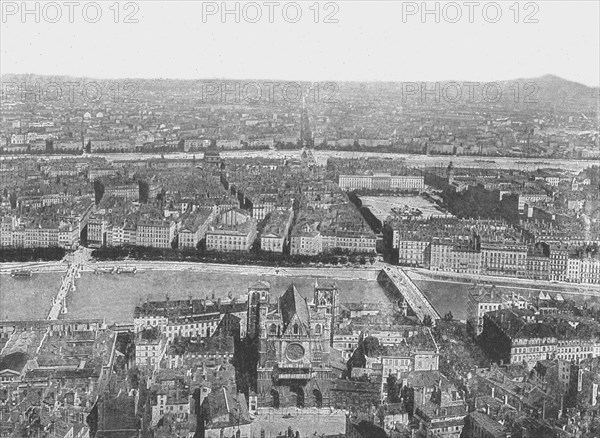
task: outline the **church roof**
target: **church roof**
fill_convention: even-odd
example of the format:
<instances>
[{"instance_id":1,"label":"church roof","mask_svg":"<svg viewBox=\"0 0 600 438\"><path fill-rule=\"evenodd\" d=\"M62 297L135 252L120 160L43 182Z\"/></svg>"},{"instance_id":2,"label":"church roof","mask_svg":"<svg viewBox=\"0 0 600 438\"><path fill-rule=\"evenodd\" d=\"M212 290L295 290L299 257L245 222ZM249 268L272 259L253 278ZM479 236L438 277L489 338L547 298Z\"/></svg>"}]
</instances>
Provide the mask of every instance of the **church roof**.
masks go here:
<instances>
[{"instance_id":1,"label":"church roof","mask_svg":"<svg viewBox=\"0 0 600 438\"><path fill-rule=\"evenodd\" d=\"M249 290L260 290L264 289L269 290L270 288L270 283L266 281L260 280L257 281L253 283L249 286Z\"/></svg>"},{"instance_id":2,"label":"church roof","mask_svg":"<svg viewBox=\"0 0 600 438\"><path fill-rule=\"evenodd\" d=\"M337 287L335 280L324 278L326 279L321 278L321 279L317 278L315 282L315 288L320 289L336 289Z\"/></svg>"},{"instance_id":3,"label":"church roof","mask_svg":"<svg viewBox=\"0 0 600 438\"><path fill-rule=\"evenodd\" d=\"M301 322L307 327L309 327L309 310L307 302L298 292L294 284L291 284L286 291L280 298L280 309L284 325L285 328L296 314Z\"/></svg>"}]
</instances>

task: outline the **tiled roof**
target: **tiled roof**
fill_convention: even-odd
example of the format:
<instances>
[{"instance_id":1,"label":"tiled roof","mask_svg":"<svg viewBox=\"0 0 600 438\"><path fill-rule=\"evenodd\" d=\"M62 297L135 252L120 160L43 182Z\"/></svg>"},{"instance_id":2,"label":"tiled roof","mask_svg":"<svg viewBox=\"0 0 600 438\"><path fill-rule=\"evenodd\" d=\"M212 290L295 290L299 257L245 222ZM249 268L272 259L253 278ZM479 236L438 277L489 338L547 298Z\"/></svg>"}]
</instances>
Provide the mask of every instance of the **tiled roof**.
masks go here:
<instances>
[{"instance_id":1,"label":"tiled roof","mask_svg":"<svg viewBox=\"0 0 600 438\"><path fill-rule=\"evenodd\" d=\"M309 311L307 302L298 292L294 284L291 284L280 299L280 307L285 328L287 326L296 314L304 326L309 328Z\"/></svg>"},{"instance_id":2,"label":"tiled roof","mask_svg":"<svg viewBox=\"0 0 600 438\"><path fill-rule=\"evenodd\" d=\"M208 414L208 422L207 426L210 428L215 428L241 425L250 423L251 421L248 411L244 394L239 394L233 395L228 392L226 388L221 388L208 395L203 404ZM224 416L228 416L228 421L224 422L214 422L212 420Z\"/></svg>"},{"instance_id":3,"label":"tiled roof","mask_svg":"<svg viewBox=\"0 0 600 438\"><path fill-rule=\"evenodd\" d=\"M0 371L9 370L16 371L20 373L25 366L28 360L27 354L20 352L15 352L5 356L0 359Z\"/></svg>"}]
</instances>

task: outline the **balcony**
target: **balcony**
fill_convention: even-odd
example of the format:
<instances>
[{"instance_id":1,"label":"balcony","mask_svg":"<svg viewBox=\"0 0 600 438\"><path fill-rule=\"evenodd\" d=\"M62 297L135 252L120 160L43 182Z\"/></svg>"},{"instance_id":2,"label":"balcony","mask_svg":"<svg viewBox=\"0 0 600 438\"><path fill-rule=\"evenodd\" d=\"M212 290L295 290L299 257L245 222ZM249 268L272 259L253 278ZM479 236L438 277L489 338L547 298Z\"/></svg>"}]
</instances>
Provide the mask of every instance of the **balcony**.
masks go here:
<instances>
[{"instance_id":1,"label":"balcony","mask_svg":"<svg viewBox=\"0 0 600 438\"><path fill-rule=\"evenodd\" d=\"M296 363L298 364L283 363L279 363L276 371L277 379L280 380L308 380L312 378L312 372L310 364Z\"/></svg>"},{"instance_id":2,"label":"balcony","mask_svg":"<svg viewBox=\"0 0 600 438\"><path fill-rule=\"evenodd\" d=\"M282 380L310 380L313 374L309 371L305 371L307 372L285 373L279 373L277 376L277 380L281 381Z\"/></svg>"},{"instance_id":3,"label":"balcony","mask_svg":"<svg viewBox=\"0 0 600 438\"><path fill-rule=\"evenodd\" d=\"M277 363L277 367L281 370L297 370L310 369L311 367L311 363L309 362L300 361L298 362L279 362Z\"/></svg>"}]
</instances>

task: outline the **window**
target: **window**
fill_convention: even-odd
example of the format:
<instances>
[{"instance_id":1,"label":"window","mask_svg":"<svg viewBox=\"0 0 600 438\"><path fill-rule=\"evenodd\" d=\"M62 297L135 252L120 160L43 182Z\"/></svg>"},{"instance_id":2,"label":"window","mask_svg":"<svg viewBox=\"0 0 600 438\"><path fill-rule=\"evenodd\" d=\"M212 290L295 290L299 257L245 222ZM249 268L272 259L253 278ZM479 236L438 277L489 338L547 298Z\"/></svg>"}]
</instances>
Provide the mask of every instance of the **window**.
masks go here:
<instances>
[{"instance_id":1,"label":"window","mask_svg":"<svg viewBox=\"0 0 600 438\"><path fill-rule=\"evenodd\" d=\"M315 327L315 333L318 335L322 334L321 333L321 325L319 324L318 323Z\"/></svg>"},{"instance_id":2,"label":"window","mask_svg":"<svg viewBox=\"0 0 600 438\"><path fill-rule=\"evenodd\" d=\"M293 330L293 334L297 335L298 333L299 335L299 327L297 323L295 325L294 323Z\"/></svg>"}]
</instances>

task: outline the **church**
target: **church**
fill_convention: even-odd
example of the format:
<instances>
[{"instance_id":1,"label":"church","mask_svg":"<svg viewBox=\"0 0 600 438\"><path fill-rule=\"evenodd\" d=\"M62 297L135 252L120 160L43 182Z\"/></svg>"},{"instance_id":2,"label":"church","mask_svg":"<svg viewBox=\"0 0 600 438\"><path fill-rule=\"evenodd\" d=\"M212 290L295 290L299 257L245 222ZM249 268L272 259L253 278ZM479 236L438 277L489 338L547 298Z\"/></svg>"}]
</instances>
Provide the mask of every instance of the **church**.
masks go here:
<instances>
[{"instance_id":1,"label":"church","mask_svg":"<svg viewBox=\"0 0 600 438\"><path fill-rule=\"evenodd\" d=\"M335 357L332 345L339 312L339 293L335 282L315 280L313 300L310 302L300 294L293 282L275 303L270 302L270 285L265 282L259 282L250 287L248 302L248 334L258 338L257 401L259 406L284 407L288 406L305 407L319 407L328 405L328 389L333 374L330 362L332 353Z\"/></svg>"}]
</instances>

